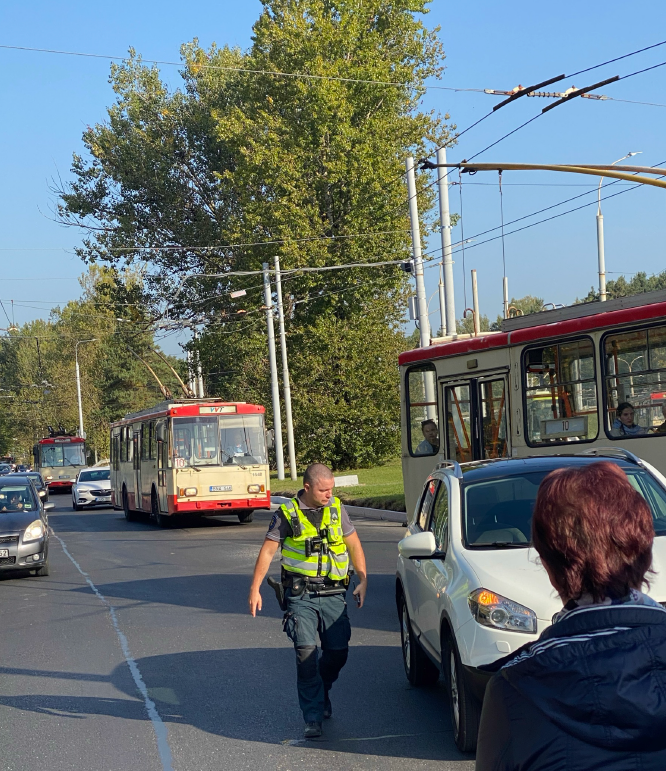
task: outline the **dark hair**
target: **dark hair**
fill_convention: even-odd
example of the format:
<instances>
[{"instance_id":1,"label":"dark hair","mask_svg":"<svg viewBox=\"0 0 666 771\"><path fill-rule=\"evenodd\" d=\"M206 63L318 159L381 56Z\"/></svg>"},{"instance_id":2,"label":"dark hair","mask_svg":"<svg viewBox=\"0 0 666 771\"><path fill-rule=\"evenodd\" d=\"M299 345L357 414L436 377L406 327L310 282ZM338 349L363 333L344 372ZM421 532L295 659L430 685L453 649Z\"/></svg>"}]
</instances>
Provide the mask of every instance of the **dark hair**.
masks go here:
<instances>
[{"instance_id":1,"label":"dark hair","mask_svg":"<svg viewBox=\"0 0 666 771\"><path fill-rule=\"evenodd\" d=\"M586 592L597 602L607 597L616 598L626 596L630 589L640 589L651 566L654 529L651 511L643 497L632 486L623 471L614 463L603 461L576 468L557 469L546 476L539 487L532 523L533 543L542 560L548 567L556 589L563 599L577 599Z\"/></svg>"},{"instance_id":2,"label":"dark hair","mask_svg":"<svg viewBox=\"0 0 666 771\"><path fill-rule=\"evenodd\" d=\"M436 421L432 419L428 419L421 422L421 428L423 429L426 425L431 424L438 428Z\"/></svg>"},{"instance_id":3,"label":"dark hair","mask_svg":"<svg viewBox=\"0 0 666 771\"><path fill-rule=\"evenodd\" d=\"M634 409L633 405L628 402L620 402L616 410L616 415L620 415L625 409L629 408L633 410L635 410Z\"/></svg>"},{"instance_id":4,"label":"dark hair","mask_svg":"<svg viewBox=\"0 0 666 771\"><path fill-rule=\"evenodd\" d=\"M333 473L329 467L320 463L315 463L308 466L303 476L303 483L312 485L315 482L322 479L329 480L334 478Z\"/></svg>"}]
</instances>

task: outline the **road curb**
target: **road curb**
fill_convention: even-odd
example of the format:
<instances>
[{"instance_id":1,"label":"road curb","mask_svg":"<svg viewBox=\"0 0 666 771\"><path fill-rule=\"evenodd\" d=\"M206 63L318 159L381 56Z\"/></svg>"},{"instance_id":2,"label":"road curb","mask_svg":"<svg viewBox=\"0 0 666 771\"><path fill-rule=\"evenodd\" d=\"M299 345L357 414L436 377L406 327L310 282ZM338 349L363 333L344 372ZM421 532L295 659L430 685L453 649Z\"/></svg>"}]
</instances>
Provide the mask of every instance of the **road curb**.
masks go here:
<instances>
[{"instance_id":1,"label":"road curb","mask_svg":"<svg viewBox=\"0 0 666 771\"><path fill-rule=\"evenodd\" d=\"M404 512L399 512L365 507L353 506L345 504L345 507L351 516L399 523L406 526L407 522L407 514ZM291 499L280 496L271 496L271 510L274 510L284 503L288 503Z\"/></svg>"}]
</instances>

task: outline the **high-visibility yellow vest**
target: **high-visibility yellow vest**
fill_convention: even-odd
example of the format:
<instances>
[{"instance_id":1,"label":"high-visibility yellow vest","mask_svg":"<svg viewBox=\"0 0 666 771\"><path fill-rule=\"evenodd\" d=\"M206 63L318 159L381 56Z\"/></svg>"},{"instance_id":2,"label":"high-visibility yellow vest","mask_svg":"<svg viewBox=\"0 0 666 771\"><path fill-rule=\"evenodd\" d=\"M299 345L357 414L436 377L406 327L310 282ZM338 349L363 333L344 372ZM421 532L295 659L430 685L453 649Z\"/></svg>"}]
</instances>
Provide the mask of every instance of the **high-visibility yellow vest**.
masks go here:
<instances>
[{"instance_id":1,"label":"high-visibility yellow vest","mask_svg":"<svg viewBox=\"0 0 666 771\"><path fill-rule=\"evenodd\" d=\"M341 503L338 498L334 498L331 504L324 507L321 528L319 532L301 511L297 498L293 498L286 504L282 504L281 509L282 516L286 517L291 524L292 534L284 539L282 547L282 566L284 570L310 577L326 577L335 581L340 581L346 578L349 568L349 555L342 536ZM306 557L306 540L320 535L327 548Z\"/></svg>"}]
</instances>

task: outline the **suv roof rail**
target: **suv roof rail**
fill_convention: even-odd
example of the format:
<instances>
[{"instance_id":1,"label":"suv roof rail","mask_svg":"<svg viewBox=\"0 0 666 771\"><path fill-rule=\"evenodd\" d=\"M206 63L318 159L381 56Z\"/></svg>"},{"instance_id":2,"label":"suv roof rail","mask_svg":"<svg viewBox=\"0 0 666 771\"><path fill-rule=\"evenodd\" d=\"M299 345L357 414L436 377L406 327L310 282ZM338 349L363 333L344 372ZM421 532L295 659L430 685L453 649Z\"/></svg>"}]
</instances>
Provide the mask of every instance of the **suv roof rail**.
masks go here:
<instances>
[{"instance_id":1,"label":"suv roof rail","mask_svg":"<svg viewBox=\"0 0 666 771\"><path fill-rule=\"evenodd\" d=\"M642 465L641 459L633 453L623 448L615 447L601 447L589 449L576 453L576 455L589 455L602 457L607 456L619 456L636 465Z\"/></svg>"},{"instance_id":2,"label":"suv roof rail","mask_svg":"<svg viewBox=\"0 0 666 771\"><path fill-rule=\"evenodd\" d=\"M454 476L459 479L462 479L463 477L462 471L460 465L457 461L450 460L446 460L437 464L434 470L438 470L442 468L448 467L452 468L454 472Z\"/></svg>"}]
</instances>

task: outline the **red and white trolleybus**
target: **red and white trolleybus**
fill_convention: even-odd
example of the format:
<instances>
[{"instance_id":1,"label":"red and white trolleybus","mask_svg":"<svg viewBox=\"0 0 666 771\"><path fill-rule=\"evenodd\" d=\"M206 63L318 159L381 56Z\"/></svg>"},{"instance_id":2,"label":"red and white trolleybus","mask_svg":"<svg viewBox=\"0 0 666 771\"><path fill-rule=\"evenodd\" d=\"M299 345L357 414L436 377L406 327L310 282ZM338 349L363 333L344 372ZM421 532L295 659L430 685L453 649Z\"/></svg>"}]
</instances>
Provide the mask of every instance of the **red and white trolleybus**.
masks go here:
<instances>
[{"instance_id":1,"label":"red and white trolleybus","mask_svg":"<svg viewBox=\"0 0 666 771\"><path fill-rule=\"evenodd\" d=\"M34 470L39 471L50 490L60 489L66 492L70 490L80 469L86 465L86 455L85 440L81 437L54 434L54 435L40 440L33 446Z\"/></svg>"},{"instance_id":2,"label":"red and white trolleybus","mask_svg":"<svg viewBox=\"0 0 666 771\"><path fill-rule=\"evenodd\" d=\"M407 507L414 507L427 477L437 462L448 459L460 462L488 458L577 452L611 446L628 450L644 459L660 473L666 474L666 292L660 291L615 300L582 304L504 320L502 331L435 339L432 346L405 352L400 356L402 416L402 456Z\"/></svg>"},{"instance_id":3,"label":"red and white trolleybus","mask_svg":"<svg viewBox=\"0 0 666 771\"><path fill-rule=\"evenodd\" d=\"M243 523L252 521L254 509L270 508L270 481L266 449L265 410L263 406L239 402L233 403L215 399L173 399L125 417L111 425L111 481L113 507L123 510L127 519L132 520L143 512L161 526L167 526L173 515L186 514L203 516L234 514Z\"/></svg>"}]
</instances>

